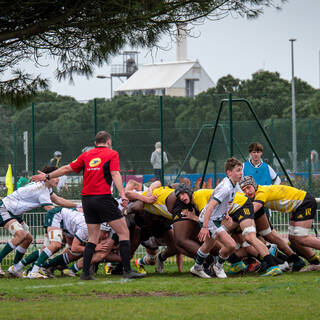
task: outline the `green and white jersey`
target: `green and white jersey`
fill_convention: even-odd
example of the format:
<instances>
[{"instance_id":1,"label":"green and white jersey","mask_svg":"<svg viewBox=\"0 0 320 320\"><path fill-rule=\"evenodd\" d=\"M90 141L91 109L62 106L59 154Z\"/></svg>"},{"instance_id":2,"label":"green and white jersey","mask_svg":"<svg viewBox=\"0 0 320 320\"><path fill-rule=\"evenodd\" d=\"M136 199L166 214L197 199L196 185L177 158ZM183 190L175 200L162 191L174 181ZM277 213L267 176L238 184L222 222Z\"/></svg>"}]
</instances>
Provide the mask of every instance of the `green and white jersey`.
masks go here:
<instances>
[{"instance_id":1,"label":"green and white jersey","mask_svg":"<svg viewBox=\"0 0 320 320\"><path fill-rule=\"evenodd\" d=\"M25 212L42 206L53 205L50 196L52 193L52 188L47 188L44 182L32 182L23 187L18 189L6 197L2 200L5 207L7 211L11 213L12 215L17 216L21 215Z\"/></svg>"},{"instance_id":2,"label":"green and white jersey","mask_svg":"<svg viewBox=\"0 0 320 320\"><path fill-rule=\"evenodd\" d=\"M88 238L88 232L87 227L83 213L78 211L74 208L68 208L56 207L56 208L49 210L46 217L47 225L45 226L50 226L57 227L63 229L69 236L76 237L79 241L83 242L87 242Z\"/></svg>"}]
</instances>

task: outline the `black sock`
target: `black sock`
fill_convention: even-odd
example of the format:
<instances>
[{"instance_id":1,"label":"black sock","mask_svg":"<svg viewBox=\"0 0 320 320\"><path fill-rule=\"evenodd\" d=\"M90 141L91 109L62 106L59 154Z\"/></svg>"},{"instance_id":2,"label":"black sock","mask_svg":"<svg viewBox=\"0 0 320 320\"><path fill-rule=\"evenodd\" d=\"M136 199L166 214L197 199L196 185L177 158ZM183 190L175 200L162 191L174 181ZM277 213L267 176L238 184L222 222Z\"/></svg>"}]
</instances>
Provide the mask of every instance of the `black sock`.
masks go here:
<instances>
[{"instance_id":1,"label":"black sock","mask_svg":"<svg viewBox=\"0 0 320 320\"><path fill-rule=\"evenodd\" d=\"M286 261L288 260L288 256L285 254L278 250L277 249L276 257L280 258L281 260Z\"/></svg>"},{"instance_id":2,"label":"black sock","mask_svg":"<svg viewBox=\"0 0 320 320\"><path fill-rule=\"evenodd\" d=\"M294 253L295 254L293 254L289 256L287 261L290 262L295 262L299 260L300 260L300 259L298 255Z\"/></svg>"},{"instance_id":3,"label":"black sock","mask_svg":"<svg viewBox=\"0 0 320 320\"><path fill-rule=\"evenodd\" d=\"M275 261L277 265L282 264L283 264L285 260L283 260L276 256L273 256L273 260Z\"/></svg>"},{"instance_id":4,"label":"black sock","mask_svg":"<svg viewBox=\"0 0 320 320\"><path fill-rule=\"evenodd\" d=\"M263 261L267 263L268 267L275 266L276 264L276 262L274 260L272 255L270 254L266 255L263 259Z\"/></svg>"},{"instance_id":5,"label":"black sock","mask_svg":"<svg viewBox=\"0 0 320 320\"><path fill-rule=\"evenodd\" d=\"M90 275L90 269L92 257L95 251L96 245L96 244L89 242L88 242L85 247L83 258L83 273L88 276Z\"/></svg>"},{"instance_id":6,"label":"black sock","mask_svg":"<svg viewBox=\"0 0 320 320\"><path fill-rule=\"evenodd\" d=\"M203 266L206 270L214 261L214 256L212 254L208 254L210 255L208 256L203 264Z\"/></svg>"},{"instance_id":7,"label":"black sock","mask_svg":"<svg viewBox=\"0 0 320 320\"><path fill-rule=\"evenodd\" d=\"M165 258L163 258L162 253L161 251L159 255L159 259L162 263L163 262L167 259Z\"/></svg>"},{"instance_id":8,"label":"black sock","mask_svg":"<svg viewBox=\"0 0 320 320\"><path fill-rule=\"evenodd\" d=\"M120 254L123 266L125 272L127 272L131 271L130 260L130 241L128 240L123 240L119 242L120 250Z\"/></svg>"},{"instance_id":9,"label":"black sock","mask_svg":"<svg viewBox=\"0 0 320 320\"><path fill-rule=\"evenodd\" d=\"M246 262L248 265L252 263L256 262L257 259L259 261L258 257L249 256L246 260Z\"/></svg>"},{"instance_id":10,"label":"black sock","mask_svg":"<svg viewBox=\"0 0 320 320\"><path fill-rule=\"evenodd\" d=\"M242 259L238 257L235 253L233 253L229 256L228 261L228 262L232 264L240 262Z\"/></svg>"}]
</instances>

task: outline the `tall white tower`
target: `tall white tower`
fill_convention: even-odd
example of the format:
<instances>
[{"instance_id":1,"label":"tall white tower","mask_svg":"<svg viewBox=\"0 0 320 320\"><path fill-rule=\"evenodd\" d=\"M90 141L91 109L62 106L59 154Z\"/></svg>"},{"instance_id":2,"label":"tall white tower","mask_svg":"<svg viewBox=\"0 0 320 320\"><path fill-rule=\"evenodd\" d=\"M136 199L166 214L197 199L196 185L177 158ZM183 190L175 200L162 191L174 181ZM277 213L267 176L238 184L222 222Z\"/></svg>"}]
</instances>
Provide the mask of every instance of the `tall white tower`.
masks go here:
<instances>
[{"instance_id":1,"label":"tall white tower","mask_svg":"<svg viewBox=\"0 0 320 320\"><path fill-rule=\"evenodd\" d=\"M178 26L176 41L176 61L184 61L188 60L187 57L187 31L186 33L187 28L187 24L182 24Z\"/></svg>"}]
</instances>

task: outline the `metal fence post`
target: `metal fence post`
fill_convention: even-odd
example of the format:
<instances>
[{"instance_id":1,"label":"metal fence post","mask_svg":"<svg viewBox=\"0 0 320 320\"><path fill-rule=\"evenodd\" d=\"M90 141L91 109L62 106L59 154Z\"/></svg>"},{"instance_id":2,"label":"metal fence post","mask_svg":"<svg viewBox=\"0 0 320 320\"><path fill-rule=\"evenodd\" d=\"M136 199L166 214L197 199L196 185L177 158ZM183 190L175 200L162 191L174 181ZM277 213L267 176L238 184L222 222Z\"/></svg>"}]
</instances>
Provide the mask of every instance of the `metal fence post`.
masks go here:
<instances>
[{"instance_id":1,"label":"metal fence post","mask_svg":"<svg viewBox=\"0 0 320 320\"><path fill-rule=\"evenodd\" d=\"M312 171L311 154L311 121L309 118L308 123L308 192L311 193L312 193Z\"/></svg>"},{"instance_id":2,"label":"metal fence post","mask_svg":"<svg viewBox=\"0 0 320 320\"><path fill-rule=\"evenodd\" d=\"M232 95L230 92L228 95L229 114L229 126L230 132L229 130L230 138L230 142L229 140L230 146L230 157L234 156L233 155L233 127L232 110Z\"/></svg>"},{"instance_id":3,"label":"metal fence post","mask_svg":"<svg viewBox=\"0 0 320 320\"><path fill-rule=\"evenodd\" d=\"M97 105L96 98L94 98L94 99L93 103L94 101L93 111L94 115L93 113L94 119L94 136L96 136L97 132Z\"/></svg>"},{"instance_id":4,"label":"metal fence post","mask_svg":"<svg viewBox=\"0 0 320 320\"><path fill-rule=\"evenodd\" d=\"M163 186L164 184L164 163L163 154L164 150L163 137L163 97L161 94L160 99L160 132L161 150L161 182Z\"/></svg>"},{"instance_id":5,"label":"metal fence post","mask_svg":"<svg viewBox=\"0 0 320 320\"><path fill-rule=\"evenodd\" d=\"M17 134L16 123L13 124L14 138L14 161L13 165L14 169L14 189L16 189L17 183L17 151Z\"/></svg>"},{"instance_id":6,"label":"metal fence post","mask_svg":"<svg viewBox=\"0 0 320 320\"><path fill-rule=\"evenodd\" d=\"M33 176L36 172L35 171L35 105L36 104L32 103L32 170Z\"/></svg>"}]
</instances>

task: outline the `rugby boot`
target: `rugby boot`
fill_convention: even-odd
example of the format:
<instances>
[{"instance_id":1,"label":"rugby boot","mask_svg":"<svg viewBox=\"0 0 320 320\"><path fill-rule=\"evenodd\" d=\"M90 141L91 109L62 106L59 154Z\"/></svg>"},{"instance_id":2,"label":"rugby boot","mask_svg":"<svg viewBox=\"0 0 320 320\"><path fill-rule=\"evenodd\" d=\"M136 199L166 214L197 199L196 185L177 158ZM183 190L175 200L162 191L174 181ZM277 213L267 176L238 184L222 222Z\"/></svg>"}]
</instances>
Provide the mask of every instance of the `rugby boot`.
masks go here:
<instances>
[{"instance_id":1,"label":"rugby boot","mask_svg":"<svg viewBox=\"0 0 320 320\"><path fill-rule=\"evenodd\" d=\"M233 275L241 273L245 273L246 272L248 267L244 263L243 261L239 261L239 262L231 264L231 265L228 271L227 272L228 275Z\"/></svg>"},{"instance_id":2,"label":"rugby boot","mask_svg":"<svg viewBox=\"0 0 320 320\"><path fill-rule=\"evenodd\" d=\"M13 266L15 265L13 265L8 268L8 272L10 276L19 278L23 278L23 273L22 269L21 271L15 270L17 269Z\"/></svg>"},{"instance_id":3,"label":"rugby boot","mask_svg":"<svg viewBox=\"0 0 320 320\"><path fill-rule=\"evenodd\" d=\"M33 272L31 271L29 272L27 277L30 279L47 279L48 277L44 275L43 275L39 272Z\"/></svg>"},{"instance_id":4,"label":"rugby boot","mask_svg":"<svg viewBox=\"0 0 320 320\"><path fill-rule=\"evenodd\" d=\"M64 268L62 272L64 276L72 277L76 277L76 275L71 269L67 268L65 270Z\"/></svg>"},{"instance_id":5,"label":"rugby boot","mask_svg":"<svg viewBox=\"0 0 320 320\"><path fill-rule=\"evenodd\" d=\"M206 273L202 268L198 268L195 266L193 266L190 270L190 271L192 274L201 278L205 278L207 279L212 277Z\"/></svg>"},{"instance_id":6,"label":"rugby boot","mask_svg":"<svg viewBox=\"0 0 320 320\"><path fill-rule=\"evenodd\" d=\"M0 277L4 277L5 275L5 273L2 269L0 264Z\"/></svg>"},{"instance_id":7,"label":"rugby boot","mask_svg":"<svg viewBox=\"0 0 320 320\"><path fill-rule=\"evenodd\" d=\"M282 273L282 272L279 267L280 266L273 266L268 268L265 274L261 275L261 277L271 276L275 276L283 274Z\"/></svg>"},{"instance_id":8,"label":"rugby boot","mask_svg":"<svg viewBox=\"0 0 320 320\"><path fill-rule=\"evenodd\" d=\"M223 268L223 265L222 265L218 263L213 265L213 269L217 277L218 278L222 278L220 279L227 278L227 276Z\"/></svg>"},{"instance_id":9,"label":"rugby boot","mask_svg":"<svg viewBox=\"0 0 320 320\"><path fill-rule=\"evenodd\" d=\"M163 273L164 271L164 261L161 260L159 256L160 254L160 252L157 256L156 261L156 272L159 273Z\"/></svg>"},{"instance_id":10,"label":"rugby boot","mask_svg":"<svg viewBox=\"0 0 320 320\"><path fill-rule=\"evenodd\" d=\"M136 259L135 261L136 269L137 267L137 272L141 274L146 274L146 271L143 265L140 265L139 262L140 259Z\"/></svg>"},{"instance_id":11,"label":"rugby boot","mask_svg":"<svg viewBox=\"0 0 320 320\"><path fill-rule=\"evenodd\" d=\"M248 265L248 272L252 273L258 271L260 268L261 264L256 258L255 261L254 261Z\"/></svg>"},{"instance_id":12,"label":"rugby boot","mask_svg":"<svg viewBox=\"0 0 320 320\"><path fill-rule=\"evenodd\" d=\"M320 263L320 258L319 256L315 254L316 255L314 255L310 258L308 260L309 264L314 265L319 265Z\"/></svg>"},{"instance_id":13,"label":"rugby boot","mask_svg":"<svg viewBox=\"0 0 320 320\"><path fill-rule=\"evenodd\" d=\"M107 275L111 275L112 268L111 263L106 263L104 267L105 273Z\"/></svg>"},{"instance_id":14,"label":"rugby boot","mask_svg":"<svg viewBox=\"0 0 320 320\"><path fill-rule=\"evenodd\" d=\"M129 271L124 271L123 274L123 278L128 279L137 279L144 278L145 276L145 274L141 274L133 271L131 270Z\"/></svg>"},{"instance_id":15,"label":"rugby boot","mask_svg":"<svg viewBox=\"0 0 320 320\"><path fill-rule=\"evenodd\" d=\"M80 278L82 280L96 280L93 276L89 274L90 275L86 275L86 274L82 272Z\"/></svg>"}]
</instances>

